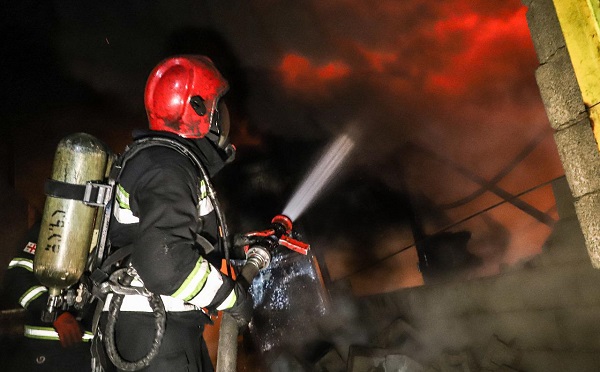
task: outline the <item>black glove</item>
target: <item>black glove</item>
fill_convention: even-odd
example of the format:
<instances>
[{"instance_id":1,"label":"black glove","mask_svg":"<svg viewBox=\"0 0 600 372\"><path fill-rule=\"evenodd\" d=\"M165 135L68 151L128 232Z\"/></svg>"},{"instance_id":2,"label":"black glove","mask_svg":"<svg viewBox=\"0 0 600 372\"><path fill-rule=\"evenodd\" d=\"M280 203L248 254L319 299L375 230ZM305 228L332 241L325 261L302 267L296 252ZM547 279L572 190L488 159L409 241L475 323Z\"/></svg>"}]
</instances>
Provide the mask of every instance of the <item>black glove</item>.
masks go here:
<instances>
[{"instance_id":1,"label":"black glove","mask_svg":"<svg viewBox=\"0 0 600 372\"><path fill-rule=\"evenodd\" d=\"M278 238L273 235L269 236L250 236L243 234L234 234L230 239L230 244L234 250L238 249L242 249L248 246L257 245L267 248L279 245L278 244Z\"/></svg>"},{"instance_id":2,"label":"black glove","mask_svg":"<svg viewBox=\"0 0 600 372\"><path fill-rule=\"evenodd\" d=\"M251 319L253 307L251 298L248 289L247 282L241 278L236 281L234 289L236 296L236 301L233 307L225 310L227 312L235 319L238 326L240 328L247 326Z\"/></svg>"},{"instance_id":3,"label":"black glove","mask_svg":"<svg viewBox=\"0 0 600 372\"><path fill-rule=\"evenodd\" d=\"M230 235L230 242L232 247L235 248L242 248L252 243L252 238L251 238L244 234L233 234L235 235Z\"/></svg>"},{"instance_id":4,"label":"black glove","mask_svg":"<svg viewBox=\"0 0 600 372\"><path fill-rule=\"evenodd\" d=\"M236 234L234 235L230 235L230 258L233 259L242 260L246 258L246 254L245 249L249 244L250 242L249 238L244 235L240 234Z\"/></svg>"}]
</instances>

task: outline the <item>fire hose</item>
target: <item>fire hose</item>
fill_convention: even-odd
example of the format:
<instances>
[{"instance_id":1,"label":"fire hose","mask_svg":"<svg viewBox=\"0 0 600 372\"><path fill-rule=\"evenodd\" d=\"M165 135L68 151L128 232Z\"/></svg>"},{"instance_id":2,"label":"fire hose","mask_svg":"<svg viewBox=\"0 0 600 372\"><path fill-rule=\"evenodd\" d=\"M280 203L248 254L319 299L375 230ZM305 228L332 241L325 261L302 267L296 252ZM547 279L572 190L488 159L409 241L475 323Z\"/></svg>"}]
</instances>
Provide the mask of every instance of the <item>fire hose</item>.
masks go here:
<instances>
[{"instance_id":1,"label":"fire hose","mask_svg":"<svg viewBox=\"0 0 600 372\"><path fill-rule=\"evenodd\" d=\"M237 340L240 328L245 325L239 324L229 313L224 312L221 322L218 345L217 368L217 372L236 371L237 355ZM255 246L247 251L247 260L240 274L247 283L251 283L253 279L259 271L265 268L269 265L271 257L269 251L265 248L261 246Z\"/></svg>"},{"instance_id":2,"label":"fire hose","mask_svg":"<svg viewBox=\"0 0 600 372\"><path fill-rule=\"evenodd\" d=\"M245 235L248 243L248 248L246 252L246 262L242 268L240 275L247 283L251 283L260 270L262 270L269 266L271 259L271 252L280 245L297 252L306 255L310 246L305 243L294 239L290 237L292 230L292 222L288 217L281 215L276 215L271 222L272 225L270 229L262 231L249 233ZM219 332L218 350L216 372L235 372L237 369L237 340L241 328L246 325L240 324L228 313L224 311Z\"/></svg>"}]
</instances>

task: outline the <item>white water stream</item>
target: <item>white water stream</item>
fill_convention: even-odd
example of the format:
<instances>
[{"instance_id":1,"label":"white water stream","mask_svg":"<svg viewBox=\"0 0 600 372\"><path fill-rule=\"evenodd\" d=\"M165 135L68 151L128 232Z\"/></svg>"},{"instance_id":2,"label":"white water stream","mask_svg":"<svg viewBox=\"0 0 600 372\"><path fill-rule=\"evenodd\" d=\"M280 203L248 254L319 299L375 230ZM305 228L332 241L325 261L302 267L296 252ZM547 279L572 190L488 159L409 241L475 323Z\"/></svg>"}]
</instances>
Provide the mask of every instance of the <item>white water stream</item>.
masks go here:
<instances>
[{"instance_id":1,"label":"white water stream","mask_svg":"<svg viewBox=\"0 0 600 372\"><path fill-rule=\"evenodd\" d=\"M344 161L350 153L354 146L354 141L346 134L342 134L330 145L297 189L284 209L283 214L288 217L294 222L314 200L324 187L339 170Z\"/></svg>"}]
</instances>

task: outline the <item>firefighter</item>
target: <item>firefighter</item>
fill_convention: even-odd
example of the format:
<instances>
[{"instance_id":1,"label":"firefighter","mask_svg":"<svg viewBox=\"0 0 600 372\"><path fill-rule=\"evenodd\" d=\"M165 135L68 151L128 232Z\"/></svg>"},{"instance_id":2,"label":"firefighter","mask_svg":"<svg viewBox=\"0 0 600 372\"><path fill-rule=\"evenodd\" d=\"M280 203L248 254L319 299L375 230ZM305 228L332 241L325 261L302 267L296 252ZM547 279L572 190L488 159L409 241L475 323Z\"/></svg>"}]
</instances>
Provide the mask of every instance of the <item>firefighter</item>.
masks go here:
<instances>
[{"instance_id":1,"label":"firefighter","mask_svg":"<svg viewBox=\"0 0 600 372\"><path fill-rule=\"evenodd\" d=\"M131 286L142 285L150 292L161 295L166 311L166 325L159 352L143 371L212 371L213 367L202 335L204 326L211 322L209 314L221 310L228 311L242 324L249 320L251 306L246 283L233 280L219 270L223 253L219 241L220 224L215 205L208 196L210 188L200 169L188 156L173 148L162 146L150 146L139 151L128 160L119 176L109 231L111 249L127 247L132 251L125 262L137 272ZM145 104L149 122L149 130L134 132L134 141L150 138L161 138L173 141L190 151L199 159L207 174L212 177L227 163L233 159L235 148L228 142L229 120L227 109L222 99L228 88L228 84L208 57L187 55L168 58L155 67L148 79L145 92ZM117 352L124 361L138 361L147 354L155 339L155 318L146 296L129 294L124 296L114 334ZM105 370L124 368L108 359L106 345L95 341L94 347ZM107 312L111 298L107 298L100 321L100 339L106 337Z\"/></svg>"},{"instance_id":2,"label":"firefighter","mask_svg":"<svg viewBox=\"0 0 600 372\"><path fill-rule=\"evenodd\" d=\"M41 315L46 306L48 298L48 289L40 284L33 272L33 261L39 230L39 222L30 229L15 258L10 261L6 274L3 291L11 303L17 304L26 310L26 322L24 326L24 338L17 340L17 345L12 345L13 353L4 353L5 363L4 371L91 371L90 341L93 336L91 332L91 324L92 312L87 313L83 320L78 320L79 314L74 311L61 311L52 324L41 322Z\"/></svg>"}]
</instances>

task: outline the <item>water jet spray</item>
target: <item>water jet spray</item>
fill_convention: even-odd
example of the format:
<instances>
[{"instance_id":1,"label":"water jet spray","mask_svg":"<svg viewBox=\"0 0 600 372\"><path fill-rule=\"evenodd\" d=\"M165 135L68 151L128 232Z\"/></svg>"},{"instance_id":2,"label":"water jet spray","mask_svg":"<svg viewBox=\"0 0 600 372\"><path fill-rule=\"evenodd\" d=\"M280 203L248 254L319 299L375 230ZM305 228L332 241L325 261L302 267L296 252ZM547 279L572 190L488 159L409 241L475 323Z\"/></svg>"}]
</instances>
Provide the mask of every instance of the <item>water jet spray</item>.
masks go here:
<instances>
[{"instance_id":1,"label":"water jet spray","mask_svg":"<svg viewBox=\"0 0 600 372\"><path fill-rule=\"evenodd\" d=\"M348 134L344 133L337 138L326 150L299 186L286 206L282 214L289 217L294 222L315 199L324 187L337 172L344 161L350 153L354 146L354 142Z\"/></svg>"}]
</instances>

